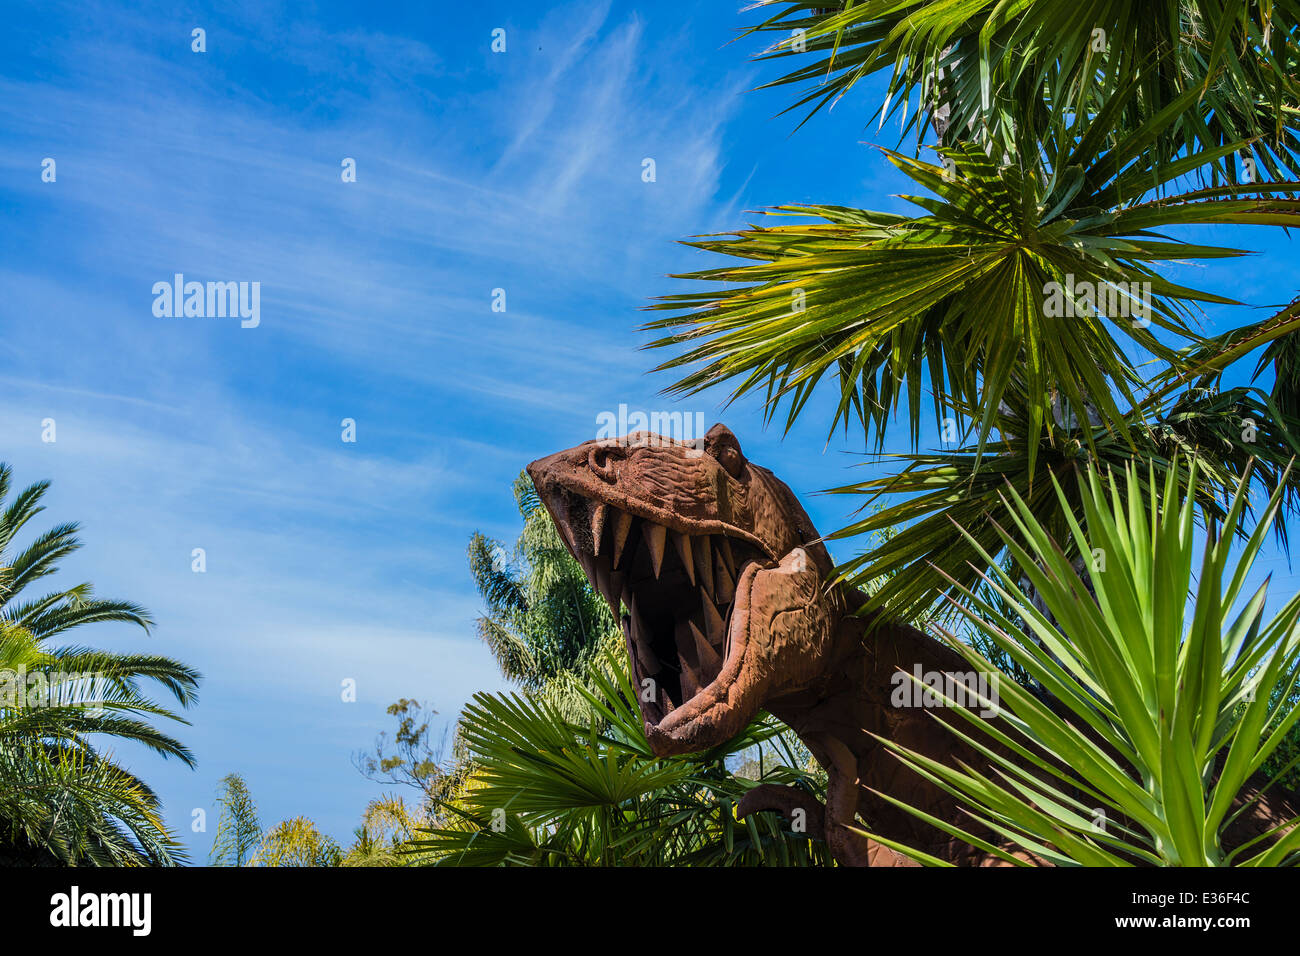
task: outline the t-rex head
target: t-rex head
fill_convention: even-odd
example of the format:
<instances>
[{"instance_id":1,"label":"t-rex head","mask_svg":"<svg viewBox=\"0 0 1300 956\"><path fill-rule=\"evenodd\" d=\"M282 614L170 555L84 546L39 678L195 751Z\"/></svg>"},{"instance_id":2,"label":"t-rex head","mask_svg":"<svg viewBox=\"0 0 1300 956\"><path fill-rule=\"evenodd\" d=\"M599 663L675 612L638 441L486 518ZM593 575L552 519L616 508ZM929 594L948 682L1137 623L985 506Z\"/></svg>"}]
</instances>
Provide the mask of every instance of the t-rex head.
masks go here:
<instances>
[{"instance_id":1,"label":"t-rex head","mask_svg":"<svg viewBox=\"0 0 1300 956\"><path fill-rule=\"evenodd\" d=\"M769 471L747 461L734 434L719 423L707 432L702 448L645 432L582 444L531 463L527 469L564 542L621 621L648 738L659 755L706 749L723 743L742 730L767 700L800 688L818 676L837 615L839 596L822 585L833 564L809 519L789 488Z\"/></svg>"}]
</instances>

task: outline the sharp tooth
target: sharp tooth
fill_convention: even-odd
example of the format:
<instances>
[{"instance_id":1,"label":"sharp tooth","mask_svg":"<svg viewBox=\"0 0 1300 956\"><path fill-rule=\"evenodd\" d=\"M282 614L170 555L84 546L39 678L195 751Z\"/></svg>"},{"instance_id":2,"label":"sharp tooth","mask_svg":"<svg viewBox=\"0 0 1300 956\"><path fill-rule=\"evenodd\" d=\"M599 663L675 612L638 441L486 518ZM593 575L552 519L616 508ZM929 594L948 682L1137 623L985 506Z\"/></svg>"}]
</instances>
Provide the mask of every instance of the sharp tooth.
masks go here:
<instances>
[{"instance_id":1,"label":"sharp tooth","mask_svg":"<svg viewBox=\"0 0 1300 956\"><path fill-rule=\"evenodd\" d=\"M617 510L613 538L613 545L612 566L617 568L630 530L633 522L633 515Z\"/></svg>"},{"instance_id":2,"label":"sharp tooth","mask_svg":"<svg viewBox=\"0 0 1300 956\"><path fill-rule=\"evenodd\" d=\"M619 606L621 597L629 592L625 574L612 570L609 575L609 592L605 595L617 619L619 615Z\"/></svg>"},{"instance_id":3,"label":"sharp tooth","mask_svg":"<svg viewBox=\"0 0 1300 956\"><path fill-rule=\"evenodd\" d=\"M715 549L715 563L714 567L715 593L717 602L721 604L729 604L733 601L735 592L734 580L727 567L719 549Z\"/></svg>"},{"instance_id":4,"label":"sharp tooth","mask_svg":"<svg viewBox=\"0 0 1300 956\"><path fill-rule=\"evenodd\" d=\"M593 503L591 513L591 530L593 542L593 552L599 556L603 535L603 530L607 513L607 506L602 503Z\"/></svg>"},{"instance_id":5,"label":"sharp tooth","mask_svg":"<svg viewBox=\"0 0 1300 956\"><path fill-rule=\"evenodd\" d=\"M671 536L685 570L690 583L694 586L696 582L691 540L689 535L673 531Z\"/></svg>"},{"instance_id":6,"label":"sharp tooth","mask_svg":"<svg viewBox=\"0 0 1300 956\"><path fill-rule=\"evenodd\" d=\"M681 671L680 679L684 701L691 699L701 688L700 671L698 659L697 644L703 640L699 625L684 617L677 620L674 637L677 647Z\"/></svg>"},{"instance_id":7,"label":"sharp tooth","mask_svg":"<svg viewBox=\"0 0 1300 956\"><path fill-rule=\"evenodd\" d=\"M710 544L711 536L705 535L694 540L694 564L697 574L697 578L711 595L713 589L713 556Z\"/></svg>"},{"instance_id":8,"label":"sharp tooth","mask_svg":"<svg viewBox=\"0 0 1300 956\"><path fill-rule=\"evenodd\" d=\"M667 532L666 527L648 522L643 522L643 532L651 557L655 578L659 579L664 557Z\"/></svg>"},{"instance_id":9,"label":"sharp tooth","mask_svg":"<svg viewBox=\"0 0 1300 956\"><path fill-rule=\"evenodd\" d=\"M596 563L596 569L595 567L597 589L610 605L612 613L618 618L617 600L611 598L610 573L607 567L600 563Z\"/></svg>"},{"instance_id":10,"label":"sharp tooth","mask_svg":"<svg viewBox=\"0 0 1300 956\"><path fill-rule=\"evenodd\" d=\"M634 596L629 608L631 629L635 651L642 670L642 676L655 678L663 668L661 663L647 641L643 639L645 635L645 626L639 615Z\"/></svg>"},{"instance_id":11,"label":"sharp tooth","mask_svg":"<svg viewBox=\"0 0 1300 956\"><path fill-rule=\"evenodd\" d=\"M704 623L708 638L708 642L715 651L719 650L723 647L726 635L725 622L707 593L701 592Z\"/></svg>"},{"instance_id":12,"label":"sharp tooth","mask_svg":"<svg viewBox=\"0 0 1300 956\"><path fill-rule=\"evenodd\" d=\"M563 542L572 550L577 551L573 546L573 541L569 526L571 512L567 498L563 493L558 493L551 501L551 509L554 520Z\"/></svg>"},{"instance_id":13,"label":"sharp tooth","mask_svg":"<svg viewBox=\"0 0 1300 956\"><path fill-rule=\"evenodd\" d=\"M716 552L720 557L731 579L734 581L736 577L736 567L734 557L729 544L725 536L719 535L717 543Z\"/></svg>"},{"instance_id":14,"label":"sharp tooth","mask_svg":"<svg viewBox=\"0 0 1300 956\"><path fill-rule=\"evenodd\" d=\"M694 642L695 658L698 662L697 675L701 686L706 686L711 680L710 675L716 676L721 670L722 661L718 651L711 642L711 635L706 633L707 623L707 611L694 613L688 621ZM711 602L705 601L705 607L712 607Z\"/></svg>"}]
</instances>

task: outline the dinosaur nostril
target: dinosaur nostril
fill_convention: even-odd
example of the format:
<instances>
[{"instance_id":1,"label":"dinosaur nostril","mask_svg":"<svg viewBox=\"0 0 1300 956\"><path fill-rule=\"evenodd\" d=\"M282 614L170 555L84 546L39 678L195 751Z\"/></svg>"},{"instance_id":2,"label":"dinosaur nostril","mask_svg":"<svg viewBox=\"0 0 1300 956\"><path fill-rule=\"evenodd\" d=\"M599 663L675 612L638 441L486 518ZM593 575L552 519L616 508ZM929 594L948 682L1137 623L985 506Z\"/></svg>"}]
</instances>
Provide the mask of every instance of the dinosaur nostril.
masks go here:
<instances>
[{"instance_id":1,"label":"dinosaur nostril","mask_svg":"<svg viewBox=\"0 0 1300 956\"><path fill-rule=\"evenodd\" d=\"M590 449L588 455L588 463L590 470L605 480L612 482L617 478L614 469L614 461L622 456L616 449L609 446L593 445Z\"/></svg>"}]
</instances>

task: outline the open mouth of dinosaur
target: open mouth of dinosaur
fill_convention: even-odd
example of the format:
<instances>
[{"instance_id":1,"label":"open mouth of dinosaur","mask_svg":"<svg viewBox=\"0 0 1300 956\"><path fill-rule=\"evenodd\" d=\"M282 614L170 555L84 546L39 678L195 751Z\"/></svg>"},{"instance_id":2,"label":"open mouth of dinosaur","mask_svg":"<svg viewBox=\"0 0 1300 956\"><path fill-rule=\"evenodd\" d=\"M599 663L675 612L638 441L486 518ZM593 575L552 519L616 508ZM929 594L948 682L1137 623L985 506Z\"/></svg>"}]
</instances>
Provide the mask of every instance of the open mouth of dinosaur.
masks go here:
<instances>
[{"instance_id":1,"label":"open mouth of dinosaur","mask_svg":"<svg viewBox=\"0 0 1300 956\"><path fill-rule=\"evenodd\" d=\"M765 555L749 541L722 533L689 534L566 490L557 490L546 501L572 553L582 566L591 584L606 600L623 630L642 717L654 728L719 680L733 652L732 617L737 585L749 564L765 561Z\"/></svg>"}]
</instances>

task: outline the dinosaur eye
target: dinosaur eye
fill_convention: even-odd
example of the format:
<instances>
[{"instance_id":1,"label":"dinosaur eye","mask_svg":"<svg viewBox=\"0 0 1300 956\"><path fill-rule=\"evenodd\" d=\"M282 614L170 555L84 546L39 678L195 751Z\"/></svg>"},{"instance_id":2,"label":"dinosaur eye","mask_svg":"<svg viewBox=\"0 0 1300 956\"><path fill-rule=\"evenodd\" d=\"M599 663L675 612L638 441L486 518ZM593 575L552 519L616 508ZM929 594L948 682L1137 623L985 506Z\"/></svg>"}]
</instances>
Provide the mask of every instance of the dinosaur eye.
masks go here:
<instances>
[{"instance_id":1,"label":"dinosaur eye","mask_svg":"<svg viewBox=\"0 0 1300 956\"><path fill-rule=\"evenodd\" d=\"M715 457L726 471L734 478L739 478L742 474L745 462L742 456L736 448L729 446L724 446L715 452Z\"/></svg>"}]
</instances>

